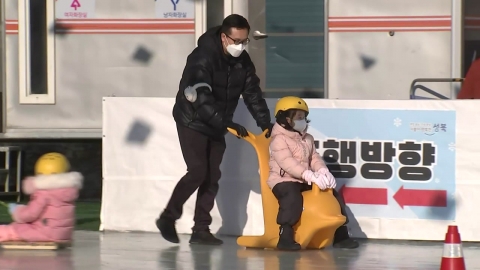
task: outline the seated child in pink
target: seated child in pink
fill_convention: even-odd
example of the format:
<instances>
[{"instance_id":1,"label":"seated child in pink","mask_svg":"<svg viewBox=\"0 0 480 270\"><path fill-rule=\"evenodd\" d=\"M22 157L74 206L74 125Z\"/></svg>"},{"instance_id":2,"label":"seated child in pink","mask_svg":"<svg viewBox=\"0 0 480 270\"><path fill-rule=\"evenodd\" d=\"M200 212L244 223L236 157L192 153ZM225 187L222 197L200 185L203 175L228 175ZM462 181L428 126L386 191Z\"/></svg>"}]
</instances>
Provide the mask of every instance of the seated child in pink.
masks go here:
<instances>
[{"instance_id":1,"label":"seated child in pink","mask_svg":"<svg viewBox=\"0 0 480 270\"><path fill-rule=\"evenodd\" d=\"M40 175L26 178L21 185L24 193L30 195L30 202L26 205L9 204L9 208L14 222L9 225L0 226L0 242L11 241L44 242L54 242L71 241L75 223L75 202L78 197L80 188L82 188L83 178L81 174L77 172L69 172L60 174Z\"/></svg>"},{"instance_id":2,"label":"seated child in pink","mask_svg":"<svg viewBox=\"0 0 480 270\"><path fill-rule=\"evenodd\" d=\"M327 167L322 158L316 151L313 136L307 133L308 123L306 117L308 113L308 107L303 99L296 97L285 97L278 101L276 109L276 122L272 131L270 146L270 173L267 182L279 204L279 211L277 217L277 222L280 226L280 237L276 248L286 250L298 250L302 248L294 239L294 231L293 227L300 219L303 209L303 199L302 192L311 190L313 183L323 190L336 187L336 180ZM345 248L358 248L358 243L349 237L347 226L342 226L336 231L334 239L334 247ZM346 216L345 206L340 195L334 190L334 195L342 207L342 214Z\"/></svg>"}]
</instances>

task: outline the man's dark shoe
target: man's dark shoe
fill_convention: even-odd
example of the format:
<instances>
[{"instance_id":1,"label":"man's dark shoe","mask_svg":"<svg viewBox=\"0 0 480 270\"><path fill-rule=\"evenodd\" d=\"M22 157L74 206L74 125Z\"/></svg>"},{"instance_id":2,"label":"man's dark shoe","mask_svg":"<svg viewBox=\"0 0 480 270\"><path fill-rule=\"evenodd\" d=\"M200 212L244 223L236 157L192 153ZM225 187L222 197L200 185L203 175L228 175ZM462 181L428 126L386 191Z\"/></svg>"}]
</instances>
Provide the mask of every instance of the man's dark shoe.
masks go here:
<instances>
[{"instance_id":1,"label":"man's dark shoe","mask_svg":"<svg viewBox=\"0 0 480 270\"><path fill-rule=\"evenodd\" d=\"M171 219L164 217L160 217L160 218L156 220L156 225L160 232L163 238L168 241L174 243L178 243L180 242L176 231L175 225L175 221Z\"/></svg>"},{"instance_id":2,"label":"man's dark shoe","mask_svg":"<svg viewBox=\"0 0 480 270\"><path fill-rule=\"evenodd\" d=\"M205 231L193 231L191 238L189 242L191 244L210 245L222 245L223 241L213 236L208 230L203 230Z\"/></svg>"},{"instance_id":3,"label":"man's dark shoe","mask_svg":"<svg viewBox=\"0 0 480 270\"><path fill-rule=\"evenodd\" d=\"M333 247L335 248L350 249L354 249L359 247L359 243L353 239L350 238L350 234L349 234L347 226L343 225L337 229L334 236Z\"/></svg>"},{"instance_id":4,"label":"man's dark shoe","mask_svg":"<svg viewBox=\"0 0 480 270\"><path fill-rule=\"evenodd\" d=\"M333 246L334 248L349 249L355 249L359 247L359 243L353 239L349 238L349 239L341 241L342 242L334 243Z\"/></svg>"}]
</instances>

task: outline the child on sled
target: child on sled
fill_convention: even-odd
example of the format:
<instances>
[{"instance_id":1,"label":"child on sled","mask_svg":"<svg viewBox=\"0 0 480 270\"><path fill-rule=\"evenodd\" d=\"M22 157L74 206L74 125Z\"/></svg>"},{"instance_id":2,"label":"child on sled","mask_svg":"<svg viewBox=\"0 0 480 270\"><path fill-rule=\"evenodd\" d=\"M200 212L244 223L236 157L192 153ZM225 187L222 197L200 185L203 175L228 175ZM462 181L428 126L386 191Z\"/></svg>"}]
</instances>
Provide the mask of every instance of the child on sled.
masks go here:
<instances>
[{"instance_id":1,"label":"child on sled","mask_svg":"<svg viewBox=\"0 0 480 270\"><path fill-rule=\"evenodd\" d=\"M0 226L0 242L16 241L35 242L66 242L71 241L75 224L75 202L79 196L79 191L82 187L83 178L81 174L77 172L68 172L69 168L69 164L67 160L63 155L56 153L50 153L42 156L37 162L35 166L35 172L36 176L26 178L22 183L22 189L25 194L30 195L30 200L27 205L9 204L9 210L14 222L9 225Z\"/></svg>"},{"instance_id":2,"label":"child on sled","mask_svg":"<svg viewBox=\"0 0 480 270\"><path fill-rule=\"evenodd\" d=\"M280 226L280 236L277 248L284 250L298 250L302 248L294 239L294 231L293 227L300 219L303 209L303 201L302 192L312 189L311 184L315 184L322 190L336 187L336 181L334 177L329 171L322 158L316 151L313 136L307 133L308 123L307 117L309 112L308 106L303 99L289 96L279 100L275 109L276 122L272 131L270 147L271 154L269 163L270 167L270 173L267 183L278 201L279 205L279 211L277 217L277 222ZM333 246L337 248L356 248L360 245L350 237L345 223L335 232ZM345 206L339 193L333 190L335 196L339 202L343 213L346 217Z\"/></svg>"}]
</instances>

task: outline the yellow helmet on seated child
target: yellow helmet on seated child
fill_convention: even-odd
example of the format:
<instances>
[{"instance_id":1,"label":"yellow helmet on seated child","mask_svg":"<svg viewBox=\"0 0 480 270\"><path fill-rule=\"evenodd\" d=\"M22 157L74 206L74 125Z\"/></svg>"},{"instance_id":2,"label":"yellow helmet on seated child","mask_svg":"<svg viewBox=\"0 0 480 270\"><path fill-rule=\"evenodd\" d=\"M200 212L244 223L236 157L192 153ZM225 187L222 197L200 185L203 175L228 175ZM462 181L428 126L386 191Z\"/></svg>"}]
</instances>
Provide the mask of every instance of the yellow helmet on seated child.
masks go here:
<instances>
[{"instance_id":1,"label":"yellow helmet on seated child","mask_svg":"<svg viewBox=\"0 0 480 270\"><path fill-rule=\"evenodd\" d=\"M275 117L278 117L278 113L282 111L286 111L292 109L302 110L306 112L308 114L309 110L308 106L305 101L301 98L293 96L288 96L280 99L277 103L275 109L275 114L274 112Z\"/></svg>"},{"instance_id":2,"label":"yellow helmet on seated child","mask_svg":"<svg viewBox=\"0 0 480 270\"><path fill-rule=\"evenodd\" d=\"M48 153L41 156L37 161L35 165L35 175L40 174L44 175L57 174L68 172L70 169L70 165L66 157L62 154L53 152L54 153Z\"/></svg>"}]
</instances>

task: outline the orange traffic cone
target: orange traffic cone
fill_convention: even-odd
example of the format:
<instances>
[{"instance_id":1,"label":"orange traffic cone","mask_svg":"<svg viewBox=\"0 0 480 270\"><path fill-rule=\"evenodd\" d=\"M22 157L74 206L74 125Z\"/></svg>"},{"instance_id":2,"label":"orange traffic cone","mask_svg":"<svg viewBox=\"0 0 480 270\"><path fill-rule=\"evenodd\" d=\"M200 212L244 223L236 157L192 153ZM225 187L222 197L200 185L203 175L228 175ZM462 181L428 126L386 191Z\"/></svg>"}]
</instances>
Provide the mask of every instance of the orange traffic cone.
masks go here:
<instances>
[{"instance_id":1,"label":"orange traffic cone","mask_svg":"<svg viewBox=\"0 0 480 270\"><path fill-rule=\"evenodd\" d=\"M440 270L466 270L463 254L461 240L460 235L458 231L458 226L452 225L448 227L444 244L444 249L441 264Z\"/></svg>"}]
</instances>

